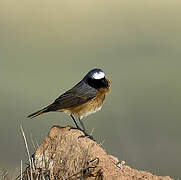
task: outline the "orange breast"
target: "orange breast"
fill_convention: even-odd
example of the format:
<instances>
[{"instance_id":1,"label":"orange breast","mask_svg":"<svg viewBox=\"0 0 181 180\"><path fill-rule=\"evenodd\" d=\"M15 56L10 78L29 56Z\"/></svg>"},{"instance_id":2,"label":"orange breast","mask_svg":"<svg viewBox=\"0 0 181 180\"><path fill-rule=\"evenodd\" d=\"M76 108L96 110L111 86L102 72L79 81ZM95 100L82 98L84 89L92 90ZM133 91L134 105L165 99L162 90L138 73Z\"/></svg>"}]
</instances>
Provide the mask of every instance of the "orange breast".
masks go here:
<instances>
[{"instance_id":1,"label":"orange breast","mask_svg":"<svg viewBox=\"0 0 181 180\"><path fill-rule=\"evenodd\" d=\"M84 118L82 117L87 116L91 114L96 112L101 109L102 106L105 98L105 93L99 92L98 92L96 97L81 105L76 107L72 107L67 109L64 109L64 112L67 113L76 115L80 117L80 118Z\"/></svg>"},{"instance_id":2,"label":"orange breast","mask_svg":"<svg viewBox=\"0 0 181 180\"><path fill-rule=\"evenodd\" d=\"M76 107L74 107L68 108L63 110L63 112L70 114L76 115L80 117L80 118L84 118L82 117L87 116L91 114L96 112L101 109L102 106L105 98L105 94L109 92L110 91L110 81L107 79L109 86L109 88L106 89L102 88L99 89L97 94L96 97L91 100L90 100L83 104Z\"/></svg>"}]
</instances>

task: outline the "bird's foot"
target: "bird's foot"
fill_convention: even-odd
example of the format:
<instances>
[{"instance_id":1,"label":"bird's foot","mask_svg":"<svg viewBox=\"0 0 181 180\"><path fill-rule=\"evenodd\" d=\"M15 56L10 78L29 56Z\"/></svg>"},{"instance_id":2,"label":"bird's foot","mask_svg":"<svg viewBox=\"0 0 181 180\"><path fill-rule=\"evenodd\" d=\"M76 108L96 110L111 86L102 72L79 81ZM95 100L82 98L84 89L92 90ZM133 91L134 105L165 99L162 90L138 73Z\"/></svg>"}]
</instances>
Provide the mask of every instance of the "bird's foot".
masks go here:
<instances>
[{"instance_id":1,"label":"bird's foot","mask_svg":"<svg viewBox=\"0 0 181 180\"><path fill-rule=\"evenodd\" d=\"M69 130L74 129L78 130L83 131L80 127L70 127Z\"/></svg>"},{"instance_id":2,"label":"bird's foot","mask_svg":"<svg viewBox=\"0 0 181 180\"><path fill-rule=\"evenodd\" d=\"M95 140L92 135L90 135L84 132L84 135L79 136L78 138L83 138L87 137L92 140L95 141Z\"/></svg>"},{"instance_id":3,"label":"bird's foot","mask_svg":"<svg viewBox=\"0 0 181 180\"><path fill-rule=\"evenodd\" d=\"M78 137L79 138L83 138L87 137L94 141L95 141L92 135L90 135L79 127L70 127L69 130L74 129L82 131L82 132L85 134Z\"/></svg>"}]
</instances>

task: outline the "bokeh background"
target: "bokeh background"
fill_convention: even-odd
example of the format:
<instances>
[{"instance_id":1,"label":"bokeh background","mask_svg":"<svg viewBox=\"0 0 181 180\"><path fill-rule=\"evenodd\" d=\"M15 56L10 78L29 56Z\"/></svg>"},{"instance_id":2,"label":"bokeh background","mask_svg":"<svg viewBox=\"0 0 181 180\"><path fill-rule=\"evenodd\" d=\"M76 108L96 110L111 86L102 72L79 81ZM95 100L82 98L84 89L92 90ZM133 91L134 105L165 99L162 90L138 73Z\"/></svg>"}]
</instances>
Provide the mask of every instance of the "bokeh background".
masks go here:
<instances>
[{"instance_id":1,"label":"bokeh background","mask_svg":"<svg viewBox=\"0 0 181 180\"><path fill-rule=\"evenodd\" d=\"M19 0L14 1L8 0L0 0L0 92L1 96L0 105L0 168L14 169L20 166L20 160L26 163L27 157L19 126L21 123L26 134L31 152L33 152L31 137L40 143L47 134L52 125L64 126L68 124L74 125L67 115L59 113L52 113L38 117L32 120L25 118L28 114L50 103L63 92L75 84L92 68L98 67L103 69L112 82L112 92L107 98L102 111L90 116L85 119L85 125L90 131L94 128L94 136L98 143L104 141L103 147L110 153L122 160L132 167L147 170L160 175L170 175L174 177L181 177L181 111L180 107L181 99L181 0L154 0L150 1L140 0L135 1L127 0L53 0L33 0L29 1Z\"/></svg>"}]
</instances>

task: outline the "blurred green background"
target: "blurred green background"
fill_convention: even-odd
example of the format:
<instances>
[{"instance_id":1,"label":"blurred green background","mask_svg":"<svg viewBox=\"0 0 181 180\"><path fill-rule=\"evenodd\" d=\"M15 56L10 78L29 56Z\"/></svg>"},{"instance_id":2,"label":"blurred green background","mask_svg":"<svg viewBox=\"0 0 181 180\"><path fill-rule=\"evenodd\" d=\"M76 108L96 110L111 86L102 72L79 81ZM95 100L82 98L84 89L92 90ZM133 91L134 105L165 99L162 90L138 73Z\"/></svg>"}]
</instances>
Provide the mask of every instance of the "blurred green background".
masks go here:
<instances>
[{"instance_id":1,"label":"blurred green background","mask_svg":"<svg viewBox=\"0 0 181 180\"><path fill-rule=\"evenodd\" d=\"M116 156L121 160L125 160L127 164L132 167L147 170L160 175L170 175L174 177L181 177L181 130L181 112L180 108L181 96L181 0L154 0L150 1L140 0L135 1L129 0L61 0L57 1L43 0L33 0L29 1L19 0L14 1L8 0L0 0L0 92L1 96L0 107L1 124L0 129L0 167L11 169L19 168L21 159L25 162L27 158L22 137L20 132L19 123L23 126L27 136L30 148L33 153L30 135L40 143L47 134L50 127L56 124L62 126L73 124L69 117L61 113L52 113L38 117L32 120L26 119L27 115L49 104L62 93L73 86L92 68L98 67L103 69L112 82L112 90L103 107L102 111L90 116L85 119L85 125L90 131L94 128L94 136L98 143L105 140L103 146L107 152Z\"/></svg>"}]
</instances>

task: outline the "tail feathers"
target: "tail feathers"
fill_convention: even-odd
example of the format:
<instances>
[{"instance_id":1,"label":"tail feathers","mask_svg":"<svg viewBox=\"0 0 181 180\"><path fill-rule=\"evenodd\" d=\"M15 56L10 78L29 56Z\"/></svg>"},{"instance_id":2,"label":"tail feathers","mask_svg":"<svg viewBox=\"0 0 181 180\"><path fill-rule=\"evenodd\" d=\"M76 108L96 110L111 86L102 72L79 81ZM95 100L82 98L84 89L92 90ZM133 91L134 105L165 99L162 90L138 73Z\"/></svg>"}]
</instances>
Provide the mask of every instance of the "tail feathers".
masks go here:
<instances>
[{"instance_id":1,"label":"tail feathers","mask_svg":"<svg viewBox=\"0 0 181 180\"><path fill-rule=\"evenodd\" d=\"M27 117L27 118L31 118L31 119L35 117L44 113L48 112L50 110L48 110L50 106L48 106L44 108L31 114L28 116Z\"/></svg>"}]
</instances>

